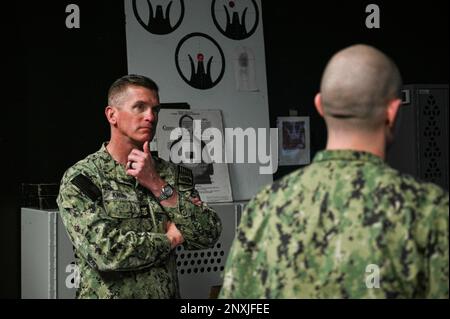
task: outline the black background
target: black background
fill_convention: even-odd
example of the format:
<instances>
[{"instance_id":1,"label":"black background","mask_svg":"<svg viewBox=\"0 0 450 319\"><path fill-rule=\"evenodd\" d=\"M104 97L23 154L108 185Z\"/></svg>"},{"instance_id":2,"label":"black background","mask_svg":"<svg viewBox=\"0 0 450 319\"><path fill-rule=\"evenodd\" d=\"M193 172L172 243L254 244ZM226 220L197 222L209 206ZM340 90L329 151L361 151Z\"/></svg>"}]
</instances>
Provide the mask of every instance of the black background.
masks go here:
<instances>
[{"instance_id":1,"label":"black background","mask_svg":"<svg viewBox=\"0 0 450 319\"><path fill-rule=\"evenodd\" d=\"M1 216L0 233L1 250L0 298L20 298L20 183L59 182L63 172L75 162L98 149L101 142L109 138L109 128L103 114L108 86L117 78L127 73L124 6L122 1L117 0L63 1L21 1L10 8L2 7L2 66L2 105L0 133L0 166L2 171L0 211ZM275 128L276 116L289 116L289 109L297 109L299 116L311 116L311 157L326 144L325 122L314 113L313 98L318 90L321 73L331 55L338 50L354 43L367 43L377 47L392 57L398 64L405 83L448 83L449 49L449 1L409 2L405 1L278 1L262 0L270 117L271 126ZM377 3L381 10L381 29L367 29L365 8L370 3ZM67 29L65 7L71 3L79 4L81 14L81 29ZM278 178L298 167L281 167L274 177Z\"/></svg>"}]
</instances>

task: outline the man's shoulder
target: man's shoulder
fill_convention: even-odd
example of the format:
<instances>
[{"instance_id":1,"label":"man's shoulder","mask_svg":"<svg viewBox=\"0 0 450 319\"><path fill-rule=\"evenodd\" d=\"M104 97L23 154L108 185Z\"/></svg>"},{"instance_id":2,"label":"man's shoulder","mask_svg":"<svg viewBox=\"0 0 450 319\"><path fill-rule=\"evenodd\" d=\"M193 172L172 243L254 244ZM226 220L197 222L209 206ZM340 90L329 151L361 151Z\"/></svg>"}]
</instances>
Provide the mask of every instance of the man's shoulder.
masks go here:
<instances>
[{"instance_id":1,"label":"man's shoulder","mask_svg":"<svg viewBox=\"0 0 450 319\"><path fill-rule=\"evenodd\" d=\"M156 161L157 165L157 169L158 173L166 175L173 175L173 177L176 173L178 168L178 165L175 164L165 160L157 156L153 156L153 159Z\"/></svg>"},{"instance_id":2,"label":"man's shoulder","mask_svg":"<svg viewBox=\"0 0 450 319\"><path fill-rule=\"evenodd\" d=\"M433 183L423 181L410 175L402 173L394 169L387 165L367 165L359 169L364 170L363 177L371 181L365 180L364 184L370 185L373 192L380 191L380 194L389 189L400 195L405 201L413 201L418 204L423 205L433 204L435 205L448 204L448 192ZM305 167L300 168L266 186L258 192L255 198L258 203L269 202L274 202L280 199L291 198L299 192L314 192L316 186L319 182L322 186L327 184L334 185L343 181L327 178L328 170L324 169L323 165L313 163ZM359 175L355 171L355 176Z\"/></svg>"},{"instance_id":3,"label":"man's shoulder","mask_svg":"<svg viewBox=\"0 0 450 319\"><path fill-rule=\"evenodd\" d=\"M413 190L420 194L420 199L423 205L432 206L448 206L449 202L449 193L439 186L433 183L420 180L411 176L406 176L408 177L404 177L404 183L411 186Z\"/></svg>"},{"instance_id":4,"label":"man's shoulder","mask_svg":"<svg viewBox=\"0 0 450 319\"><path fill-rule=\"evenodd\" d=\"M67 169L64 174L61 183L62 184L70 180L76 176L80 174L84 175L89 178L95 178L98 174L98 164L101 159L99 152L98 151L91 154L80 160Z\"/></svg>"},{"instance_id":5,"label":"man's shoulder","mask_svg":"<svg viewBox=\"0 0 450 319\"><path fill-rule=\"evenodd\" d=\"M160 176L169 183L173 185L177 185L177 186L180 191L189 190L193 188L195 183L194 184L194 179L192 170L181 165L175 164L156 156L152 156L157 163L157 170Z\"/></svg>"},{"instance_id":6,"label":"man's shoulder","mask_svg":"<svg viewBox=\"0 0 450 319\"><path fill-rule=\"evenodd\" d=\"M342 174L337 174L347 181L349 174L354 180L356 185L363 185L366 190L372 194L376 194L380 196L384 194L390 197L395 194L403 201L412 201L417 205L421 205L447 198L448 202L448 193L436 184L430 183L408 174L403 173L383 161L372 161L362 163L357 161L349 161L344 164L339 163ZM342 182L339 178L331 179L327 178L328 171L335 168L328 165L326 169L321 165L315 165L314 163L306 168L307 173L303 181L302 186L308 185L311 179L318 181L322 184L326 184L335 185Z\"/></svg>"},{"instance_id":7,"label":"man's shoulder","mask_svg":"<svg viewBox=\"0 0 450 319\"><path fill-rule=\"evenodd\" d=\"M99 156L98 151L87 156L83 159L77 162L66 170L61 180L59 194L57 200L58 205L61 209L63 207L67 209L73 207L78 207L81 205L88 205L89 202L78 196L82 193L88 197L93 201L97 200L101 195L98 178L99 174L97 166L98 164Z\"/></svg>"},{"instance_id":8,"label":"man's shoulder","mask_svg":"<svg viewBox=\"0 0 450 319\"><path fill-rule=\"evenodd\" d=\"M254 202L259 204L268 203L274 203L277 199L289 197L295 192L297 191L301 177L304 172L304 168L300 168L289 174L265 186L258 192L254 198Z\"/></svg>"},{"instance_id":9,"label":"man's shoulder","mask_svg":"<svg viewBox=\"0 0 450 319\"><path fill-rule=\"evenodd\" d=\"M420 201L427 203L431 203L438 204L438 202L443 200L448 202L448 192L439 186L431 182L425 181L419 178L399 171L391 167L387 166L384 172L379 178L384 180L388 183L396 187L401 194L408 196Z\"/></svg>"},{"instance_id":10,"label":"man's shoulder","mask_svg":"<svg viewBox=\"0 0 450 319\"><path fill-rule=\"evenodd\" d=\"M181 165L170 162L156 156L152 156L157 163L157 169L159 173L166 173L175 175L181 172L181 173L188 174L192 175L192 170L188 168Z\"/></svg>"}]
</instances>

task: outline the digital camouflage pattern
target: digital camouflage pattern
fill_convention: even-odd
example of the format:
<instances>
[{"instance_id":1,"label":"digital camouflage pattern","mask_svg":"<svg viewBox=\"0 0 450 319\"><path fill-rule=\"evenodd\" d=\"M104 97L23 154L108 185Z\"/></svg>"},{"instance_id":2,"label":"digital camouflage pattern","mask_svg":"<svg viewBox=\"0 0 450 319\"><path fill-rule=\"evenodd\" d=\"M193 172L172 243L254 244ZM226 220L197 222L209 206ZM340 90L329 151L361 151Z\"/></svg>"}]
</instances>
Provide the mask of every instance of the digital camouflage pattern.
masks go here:
<instances>
[{"instance_id":1,"label":"digital camouflage pattern","mask_svg":"<svg viewBox=\"0 0 450 319\"><path fill-rule=\"evenodd\" d=\"M99 151L90 155L67 170L62 179L57 201L62 219L74 246L81 278L77 298L178 298L179 294L174 250L171 250L170 243L165 234L165 222L172 220L185 238L184 249L204 249L213 247L221 232L221 223L217 214L204 203L199 207L190 202L191 193L195 191L190 171L155 157L156 168L162 178L176 188L180 194L178 207L172 208L162 207L148 190L140 185L133 177L126 174L125 167L115 162L107 151L104 143ZM73 182L78 174L83 174L101 191L101 195L96 199L88 195L93 192L80 190Z\"/></svg>"},{"instance_id":2,"label":"digital camouflage pattern","mask_svg":"<svg viewBox=\"0 0 450 319\"><path fill-rule=\"evenodd\" d=\"M449 281L448 244L449 200L448 193L433 184L420 183L410 176L403 175L388 166L380 158L368 153L342 150L318 152L311 165L291 174L263 190L251 201L243 214L237 235L230 252L224 274L224 282L220 297L225 298L449 298ZM373 265L379 269L379 289L377 285L376 272Z\"/></svg>"}]
</instances>

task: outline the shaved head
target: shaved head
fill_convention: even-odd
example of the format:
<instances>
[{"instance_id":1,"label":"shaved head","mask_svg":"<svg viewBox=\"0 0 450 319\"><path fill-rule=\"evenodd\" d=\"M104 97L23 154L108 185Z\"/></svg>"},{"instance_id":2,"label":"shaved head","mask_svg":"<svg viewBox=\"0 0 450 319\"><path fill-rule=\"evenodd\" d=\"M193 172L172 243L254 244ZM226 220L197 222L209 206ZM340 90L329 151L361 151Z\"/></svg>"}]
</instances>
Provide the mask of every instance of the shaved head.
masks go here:
<instances>
[{"instance_id":1,"label":"shaved head","mask_svg":"<svg viewBox=\"0 0 450 319\"><path fill-rule=\"evenodd\" d=\"M367 45L355 45L340 51L333 56L326 67L322 77L321 86L321 101L326 122L330 130L337 126L349 129L364 130L377 129L384 121L383 113L391 100L399 97L401 86L401 77L398 69L392 60L379 50Z\"/></svg>"}]
</instances>

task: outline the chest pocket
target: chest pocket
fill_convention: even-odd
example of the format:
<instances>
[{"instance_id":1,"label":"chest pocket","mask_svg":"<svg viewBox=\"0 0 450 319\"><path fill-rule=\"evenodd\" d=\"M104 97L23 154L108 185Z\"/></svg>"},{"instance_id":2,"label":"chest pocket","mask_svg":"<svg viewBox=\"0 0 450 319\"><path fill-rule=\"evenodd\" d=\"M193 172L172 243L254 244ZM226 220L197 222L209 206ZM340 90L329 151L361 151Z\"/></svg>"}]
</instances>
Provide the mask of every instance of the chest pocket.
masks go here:
<instances>
[{"instance_id":1,"label":"chest pocket","mask_svg":"<svg viewBox=\"0 0 450 319\"><path fill-rule=\"evenodd\" d=\"M111 219L112 227L113 227L119 230L123 233L132 232L157 232L159 228L155 224L152 216L148 207L144 208L138 201L130 200L121 200L115 199L113 200L104 200L104 204L106 212Z\"/></svg>"},{"instance_id":2,"label":"chest pocket","mask_svg":"<svg viewBox=\"0 0 450 319\"><path fill-rule=\"evenodd\" d=\"M117 181L111 181L112 185L108 184L103 186L103 199L104 207L108 215L114 218L123 219L146 217L150 215L148 208L141 209L141 206L145 207L145 203L141 203L138 198L136 193L129 184L120 183Z\"/></svg>"},{"instance_id":3,"label":"chest pocket","mask_svg":"<svg viewBox=\"0 0 450 319\"><path fill-rule=\"evenodd\" d=\"M156 201L148 200L149 195L141 190L131 190L128 186L117 183L117 189L104 189L103 196L103 203L107 215L114 219L118 226L125 230L140 231L147 231L165 233L165 227L167 220L167 216Z\"/></svg>"},{"instance_id":4,"label":"chest pocket","mask_svg":"<svg viewBox=\"0 0 450 319\"><path fill-rule=\"evenodd\" d=\"M131 218L139 218L148 217L150 214L148 207L143 205L142 208L140 204L137 200L128 200L114 199L110 200L104 199L104 207L109 216L116 218L124 219Z\"/></svg>"}]
</instances>

